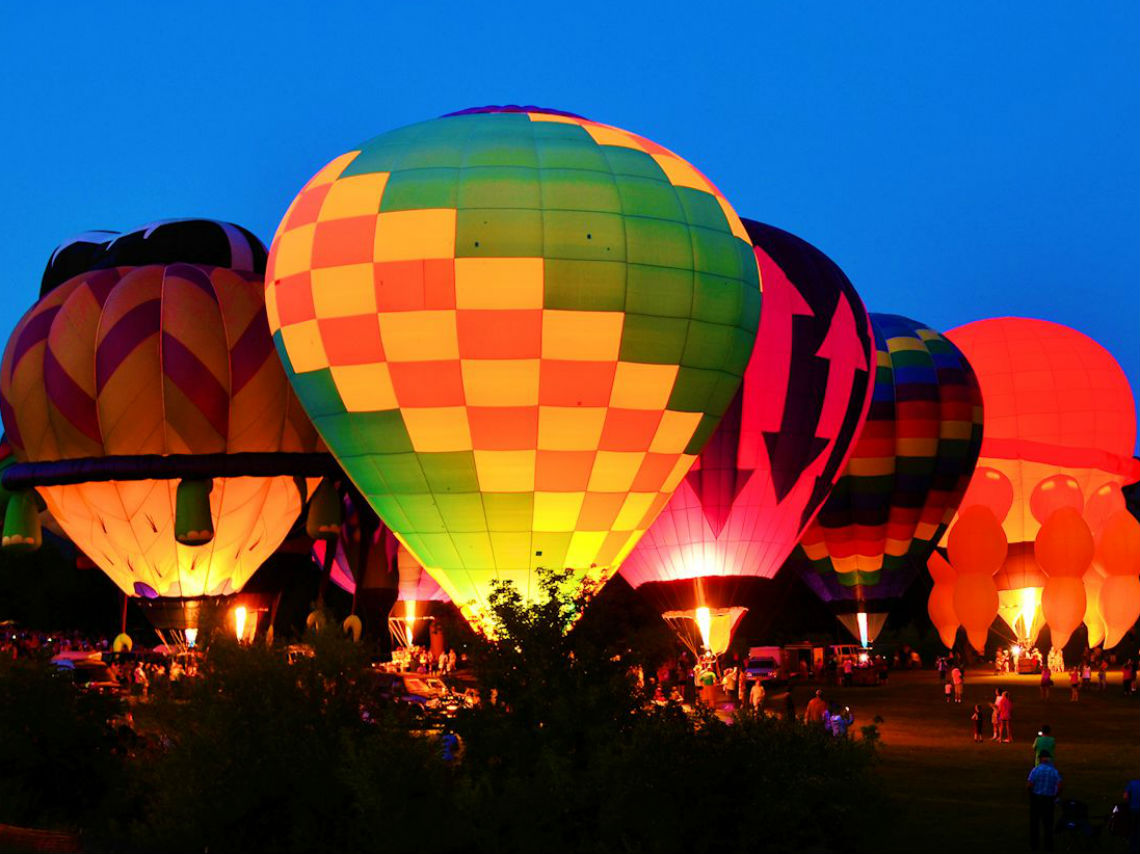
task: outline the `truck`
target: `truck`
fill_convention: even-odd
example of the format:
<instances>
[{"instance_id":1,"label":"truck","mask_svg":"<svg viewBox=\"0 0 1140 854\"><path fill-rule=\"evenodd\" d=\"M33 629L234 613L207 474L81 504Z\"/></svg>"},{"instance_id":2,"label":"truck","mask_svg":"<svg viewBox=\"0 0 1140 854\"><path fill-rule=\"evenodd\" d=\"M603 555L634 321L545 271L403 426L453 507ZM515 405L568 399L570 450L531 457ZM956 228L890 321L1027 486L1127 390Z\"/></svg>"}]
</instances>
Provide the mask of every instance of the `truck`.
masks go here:
<instances>
[{"instance_id":1,"label":"truck","mask_svg":"<svg viewBox=\"0 0 1140 854\"><path fill-rule=\"evenodd\" d=\"M749 648L744 670L745 678L749 680L759 680L763 682L784 678L786 675L783 650L780 646L758 646Z\"/></svg>"}]
</instances>

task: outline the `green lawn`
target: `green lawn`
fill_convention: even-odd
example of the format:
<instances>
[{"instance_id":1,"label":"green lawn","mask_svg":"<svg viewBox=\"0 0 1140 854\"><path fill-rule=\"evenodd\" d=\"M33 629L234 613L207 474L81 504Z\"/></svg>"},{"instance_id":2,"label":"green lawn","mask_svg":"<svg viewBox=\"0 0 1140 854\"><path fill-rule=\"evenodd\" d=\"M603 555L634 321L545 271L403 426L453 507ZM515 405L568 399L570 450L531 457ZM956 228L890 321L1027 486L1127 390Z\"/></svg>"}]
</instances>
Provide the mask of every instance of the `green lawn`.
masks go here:
<instances>
[{"instance_id":1,"label":"green lawn","mask_svg":"<svg viewBox=\"0 0 1140 854\"><path fill-rule=\"evenodd\" d=\"M980 670L968 672L963 705L946 704L935 671L893 673L885 687L825 688L825 699L850 705L856 716L855 730L882 716L879 771L888 801L887 820L875 852L1015 852L1028 850L1028 805L1023 782L1033 763L1031 744L1041 724L1050 723L1057 741L1057 765L1064 778L1064 795L1088 802L1092 816L1107 813L1119 797L1128 778L1140 775L1140 700L1121 696L1119 672L1110 675L1109 690L1100 695L1094 686L1077 704L1069 702L1069 686L1055 687L1048 703L1040 699L1037 676L994 675ZM1013 744L992 742L987 709L984 743L973 743L971 715L974 703L990 701L997 686L1008 689L1013 703ZM1099 850L1110 852L1126 850L1125 842L1105 835ZM811 692L797 687L795 701L800 714ZM1057 850L1065 850L1068 843L1059 837ZM1084 850L1079 840L1073 849Z\"/></svg>"}]
</instances>

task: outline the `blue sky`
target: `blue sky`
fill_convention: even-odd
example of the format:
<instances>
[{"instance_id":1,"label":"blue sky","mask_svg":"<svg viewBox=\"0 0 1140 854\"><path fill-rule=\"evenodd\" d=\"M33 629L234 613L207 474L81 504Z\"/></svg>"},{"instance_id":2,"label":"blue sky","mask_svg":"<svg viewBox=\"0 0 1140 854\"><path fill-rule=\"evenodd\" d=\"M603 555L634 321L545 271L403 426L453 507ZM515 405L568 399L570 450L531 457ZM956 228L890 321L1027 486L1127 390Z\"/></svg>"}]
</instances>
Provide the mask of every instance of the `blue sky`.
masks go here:
<instances>
[{"instance_id":1,"label":"blue sky","mask_svg":"<svg viewBox=\"0 0 1140 854\"><path fill-rule=\"evenodd\" d=\"M639 3L520 4L498 9L475 3L326 3L21 4L7 10L0 48L4 119L0 142L0 223L7 247L0 333L5 336L34 298L44 263L59 240L89 228L127 229L153 219L198 215L233 220L269 239L295 190L324 162L373 134L463 107L493 103L532 103L566 109L649 136L691 160L716 181L741 214L791 230L822 248L845 269L871 310L906 314L943 330L981 317L1016 314L1065 322L1104 343L1140 392L1140 8L1136 3Z\"/></svg>"}]
</instances>

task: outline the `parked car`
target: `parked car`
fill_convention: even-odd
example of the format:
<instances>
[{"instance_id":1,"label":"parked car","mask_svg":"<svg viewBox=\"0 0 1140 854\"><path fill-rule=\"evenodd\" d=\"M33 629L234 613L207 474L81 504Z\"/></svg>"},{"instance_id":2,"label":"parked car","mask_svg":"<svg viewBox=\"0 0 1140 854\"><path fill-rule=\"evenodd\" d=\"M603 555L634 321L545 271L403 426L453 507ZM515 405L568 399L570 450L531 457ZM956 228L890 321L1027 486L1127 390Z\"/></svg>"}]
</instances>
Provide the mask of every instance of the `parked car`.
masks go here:
<instances>
[{"instance_id":1,"label":"parked car","mask_svg":"<svg viewBox=\"0 0 1140 854\"><path fill-rule=\"evenodd\" d=\"M375 698L381 701L396 703L426 717L452 717L462 708L471 704L466 695L453 691L441 677L405 672L388 672L378 669L372 669Z\"/></svg>"}]
</instances>

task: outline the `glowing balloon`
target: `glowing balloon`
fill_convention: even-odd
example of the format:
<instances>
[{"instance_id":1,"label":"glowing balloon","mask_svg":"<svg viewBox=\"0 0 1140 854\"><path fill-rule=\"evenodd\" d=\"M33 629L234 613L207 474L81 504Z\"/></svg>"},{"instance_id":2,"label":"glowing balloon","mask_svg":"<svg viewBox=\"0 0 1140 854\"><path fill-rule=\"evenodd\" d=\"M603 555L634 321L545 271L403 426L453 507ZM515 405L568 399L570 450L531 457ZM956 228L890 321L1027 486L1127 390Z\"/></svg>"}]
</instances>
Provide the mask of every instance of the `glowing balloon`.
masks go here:
<instances>
[{"instance_id":1,"label":"glowing balloon","mask_svg":"<svg viewBox=\"0 0 1140 854\"><path fill-rule=\"evenodd\" d=\"M812 564L802 572L803 579L827 601L854 636L865 642L873 640L884 621L891 601L902 595L926 562L956 510L971 475L980 445L982 414L980 392L970 368L958 350L940 334L915 321L894 315L870 314L877 350L877 369L870 411L842 477L800 540L801 551ZM861 621L871 628L863 638Z\"/></svg>"},{"instance_id":2,"label":"glowing balloon","mask_svg":"<svg viewBox=\"0 0 1140 854\"><path fill-rule=\"evenodd\" d=\"M272 476L224 477L201 469L206 459L223 470L235 454L252 455L269 470L282 452L313 452L316 439L275 357L265 318L263 289L264 247L248 232L230 224L191 220L155 224L101 243L70 242L56 252L45 273L45 295L22 319L9 340L0 372L0 411L21 468L51 474L35 482L51 513L69 537L128 595L188 597L234 593L280 544L300 512L304 498L287 465L279 465ZM170 468L186 471L185 476L160 473Z\"/></svg>"},{"instance_id":3,"label":"glowing balloon","mask_svg":"<svg viewBox=\"0 0 1140 854\"><path fill-rule=\"evenodd\" d=\"M1036 537L1034 551L1037 562L1050 578L1059 577L1082 577L1091 564L1094 553L1094 543L1092 535L1079 510L1067 506L1053 512L1042 525Z\"/></svg>"},{"instance_id":4,"label":"glowing balloon","mask_svg":"<svg viewBox=\"0 0 1140 854\"><path fill-rule=\"evenodd\" d=\"M958 574L953 597L955 610L971 644L979 653L983 652L990 626L997 615L1000 602L993 575L1007 558L1007 544L1000 524L988 508L976 506L961 512L957 521L949 531L948 540L949 561Z\"/></svg>"},{"instance_id":5,"label":"glowing balloon","mask_svg":"<svg viewBox=\"0 0 1140 854\"><path fill-rule=\"evenodd\" d=\"M568 114L536 108L490 107L454 114L386 133L334 159L309 181L286 212L272 247L265 297L274 340L295 389L327 444L377 513L476 623L493 579L514 581L524 596L537 592L533 573L544 566L604 579L614 572L678 486L739 388L759 323L760 279L748 235L724 196L689 163L646 138Z\"/></svg>"},{"instance_id":6,"label":"glowing balloon","mask_svg":"<svg viewBox=\"0 0 1140 854\"><path fill-rule=\"evenodd\" d=\"M998 615L1009 627L1017 644L1027 649L1035 646L1040 629L1044 626L1044 614L1042 608L1042 595L1048 579L1038 563L1034 553L1034 543L1015 543L1009 545L1007 555L1000 569L994 576L999 598Z\"/></svg>"},{"instance_id":7,"label":"glowing balloon","mask_svg":"<svg viewBox=\"0 0 1140 854\"><path fill-rule=\"evenodd\" d=\"M953 568L938 551L933 551L928 558L928 567L935 584L928 600L928 613L943 643L948 648L953 648L959 623L954 604L954 591L957 576Z\"/></svg>"},{"instance_id":8,"label":"glowing balloon","mask_svg":"<svg viewBox=\"0 0 1140 854\"><path fill-rule=\"evenodd\" d=\"M1085 501L1079 485L1074 477L1067 475L1054 475L1037 484L1030 497L1030 509L1033 516L1042 525L1059 510L1068 509L1074 510L1078 515L1083 511Z\"/></svg>"},{"instance_id":9,"label":"glowing balloon","mask_svg":"<svg viewBox=\"0 0 1140 854\"><path fill-rule=\"evenodd\" d=\"M1116 647L1140 616L1140 523L1126 511L1119 511L1108 518L1103 527L1096 553L1097 564L1106 574L1098 599L1100 611L1105 624L1104 649Z\"/></svg>"},{"instance_id":10,"label":"glowing balloon","mask_svg":"<svg viewBox=\"0 0 1140 854\"><path fill-rule=\"evenodd\" d=\"M1100 609L1099 597L1104 583L1104 577L1094 564L1085 574L1084 581L1086 604L1086 609L1082 620L1086 626L1088 635L1088 646L1092 649L1105 641L1106 633L1106 627L1103 615Z\"/></svg>"},{"instance_id":11,"label":"glowing balloon","mask_svg":"<svg viewBox=\"0 0 1140 854\"><path fill-rule=\"evenodd\" d=\"M869 323L859 297L841 270L817 248L779 229L747 221L764 283L764 306L757 340L741 391L733 398L724 420L660 516L622 567L623 577L658 607L671 623L694 621L700 609L707 609L708 631L699 633L715 651L727 646L745 608L763 595L765 583L778 571L841 471L868 405L873 344Z\"/></svg>"}]
</instances>

